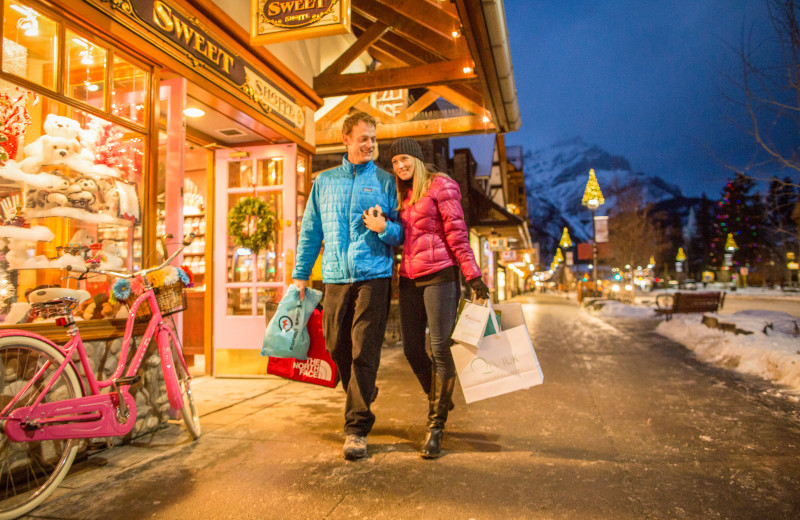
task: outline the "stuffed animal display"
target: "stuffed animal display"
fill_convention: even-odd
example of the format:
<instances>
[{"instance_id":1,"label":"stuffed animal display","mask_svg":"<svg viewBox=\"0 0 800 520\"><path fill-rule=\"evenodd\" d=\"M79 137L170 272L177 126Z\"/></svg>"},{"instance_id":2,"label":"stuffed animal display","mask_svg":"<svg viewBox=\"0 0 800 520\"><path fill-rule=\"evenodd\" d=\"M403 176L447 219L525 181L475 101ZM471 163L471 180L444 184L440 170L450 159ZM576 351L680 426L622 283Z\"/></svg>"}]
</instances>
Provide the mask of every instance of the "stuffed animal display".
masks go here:
<instances>
[{"instance_id":1,"label":"stuffed animal display","mask_svg":"<svg viewBox=\"0 0 800 520\"><path fill-rule=\"evenodd\" d=\"M98 123L90 123L90 129L83 129L78 121L54 114L48 114L43 125L44 134L23 148L25 158L19 162L10 160L0 167L0 177L23 183L23 207L26 218L35 218L51 216L65 216L92 222L112 222L119 218L130 218L139 221L139 203L135 188L131 189L126 182L121 180L120 171L113 166L118 163L100 164L104 158L94 155L110 146L116 150L120 148L120 142L107 141L112 134L117 141L123 137L106 132L100 137L98 128L104 127Z\"/></svg>"}]
</instances>

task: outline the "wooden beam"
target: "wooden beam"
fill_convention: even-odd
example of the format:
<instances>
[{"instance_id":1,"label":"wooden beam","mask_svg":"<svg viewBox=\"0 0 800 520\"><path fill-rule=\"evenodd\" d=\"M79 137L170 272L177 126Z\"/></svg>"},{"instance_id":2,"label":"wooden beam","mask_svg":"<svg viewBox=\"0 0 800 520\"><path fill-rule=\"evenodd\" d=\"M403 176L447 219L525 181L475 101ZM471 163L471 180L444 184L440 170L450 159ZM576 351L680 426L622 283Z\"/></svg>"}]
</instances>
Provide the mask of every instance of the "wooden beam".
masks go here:
<instances>
[{"instance_id":1,"label":"wooden beam","mask_svg":"<svg viewBox=\"0 0 800 520\"><path fill-rule=\"evenodd\" d=\"M393 68L410 65L410 63L404 61L391 54L380 49L376 46L370 47L370 54L382 65L387 66L390 68L395 67Z\"/></svg>"},{"instance_id":2,"label":"wooden beam","mask_svg":"<svg viewBox=\"0 0 800 520\"><path fill-rule=\"evenodd\" d=\"M430 30L449 39L454 40L452 33L460 28L461 24L460 20L457 15L453 15L433 5L425 0L372 0L373 3L379 3L388 8L394 8L401 12L407 17L416 21Z\"/></svg>"},{"instance_id":3,"label":"wooden beam","mask_svg":"<svg viewBox=\"0 0 800 520\"><path fill-rule=\"evenodd\" d=\"M432 63L410 67L404 67L371 71L353 74L344 74L333 76L317 76L314 80L314 89L322 98L343 95L373 92L393 89L425 87L431 85L455 83L476 78L474 70L466 73L462 69L472 63L461 60Z\"/></svg>"},{"instance_id":4,"label":"wooden beam","mask_svg":"<svg viewBox=\"0 0 800 520\"><path fill-rule=\"evenodd\" d=\"M321 118L316 122L316 126L318 127L333 123L343 116L358 102L369 95L368 93L362 93L348 96L330 110Z\"/></svg>"},{"instance_id":5,"label":"wooden beam","mask_svg":"<svg viewBox=\"0 0 800 520\"><path fill-rule=\"evenodd\" d=\"M416 117L418 113L422 111L429 106L439 98L440 94L429 89L426 93L418 99L411 105L399 116L406 121L409 121Z\"/></svg>"},{"instance_id":6,"label":"wooden beam","mask_svg":"<svg viewBox=\"0 0 800 520\"><path fill-rule=\"evenodd\" d=\"M352 45L318 76L340 74L376 41L382 37L385 32L389 29L388 25L377 19L365 32L364 31Z\"/></svg>"},{"instance_id":7,"label":"wooden beam","mask_svg":"<svg viewBox=\"0 0 800 520\"><path fill-rule=\"evenodd\" d=\"M377 47L393 55L409 64L437 62L442 60L442 55L424 42L421 44L404 37L396 32L396 26L392 24L392 31L385 33L381 39L372 46L373 49ZM371 19L353 10L352 17L352 26L366 31L372 23ZM470 57L466 44L463 44L463 51L458 57Z\"/></svg>"},{"instance_id":8,"label":"wooden beam","mask_svg":"<svg viewBox=\"0 0 800 520\"><path fill-rule=\"evenodd\" d=\"M456 59L464 55L461 48L462 42L456 43L453 39L438 34L416 20L407 16L403 9L402 3L394 8L378 3L373 0L352 0L352 9L372 18L380 20L387 24L392 26L392 31L438 54L441 59Z\"/></svg>"},{"instance_id":9,"label":"wooden beam","mask_svg":"<svg viewBox=\"0 0 800 520\"><path fill-rule=\"evenodd\" d=\"M472 100L448 87L444 86L429 86L429 90L436 93L448 101L462 109L473 114L482 116L487 114L489 111L483 105L476 103Z\"/></svg>"},{"instance_id":10,"label":"wooden beam","mask_svg":"<svg viewBox=\"0 0 800 520\"><path fill-rule=\"evenodd\" d=\"M377 136L378 140L395 139L401 137L434 138L440 138L453 136L496 132L495 126L491 123L483 123L482 117L474 116L460 116L462 117L407 122L394 124L379 124L377 128ZM331 145L336 146L341 145L341 129L331 127L322 129L317 127L315 144L319 147Z\"/></svg>"}]
</instances>

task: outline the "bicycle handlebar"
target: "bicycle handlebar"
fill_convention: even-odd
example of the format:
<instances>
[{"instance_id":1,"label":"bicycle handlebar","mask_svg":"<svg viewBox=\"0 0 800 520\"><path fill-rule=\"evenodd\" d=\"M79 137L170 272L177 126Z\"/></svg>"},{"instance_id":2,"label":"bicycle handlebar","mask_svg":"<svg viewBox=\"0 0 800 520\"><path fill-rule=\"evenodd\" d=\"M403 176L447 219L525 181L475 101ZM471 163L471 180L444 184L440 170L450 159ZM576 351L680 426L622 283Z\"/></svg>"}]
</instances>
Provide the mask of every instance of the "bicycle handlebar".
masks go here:
<instances>
[{"instance_id":1,"label":"bicycle handlebar","mask_svg":"<svg viewBox=\"0 0 800 520\"><path fill-rule=\"evenodd\" d=\"M87 265L86 272L82 273L79 278L85 277L89 272L111 276L118 278L133 278L137 276L143 276L149 273L162 269L171 263L187 246L191 244L195 237L195 233L190 233L184 237L179 248L162 263L161 265L141 270L131 273L127 273L114 271L104 270L93 268ZM72 270L72 266L68 264L65 268L68 272Z\"/></svg>"}]
</instances>

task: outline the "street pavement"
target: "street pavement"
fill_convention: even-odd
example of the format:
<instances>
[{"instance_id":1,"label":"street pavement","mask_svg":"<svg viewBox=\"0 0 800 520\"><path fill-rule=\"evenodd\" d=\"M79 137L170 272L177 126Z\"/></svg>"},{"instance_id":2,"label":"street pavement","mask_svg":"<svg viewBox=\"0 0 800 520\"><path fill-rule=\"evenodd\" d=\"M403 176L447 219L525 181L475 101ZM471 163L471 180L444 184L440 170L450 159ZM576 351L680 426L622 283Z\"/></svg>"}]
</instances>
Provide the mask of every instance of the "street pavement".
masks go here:
<instances>
[{"instance_id":1,"label":"street pavement","mask_svg":"<svg viewBox=\"0 0 800 520\"><path fill-rule=\"evenodd\" d=\"M459 389L443 443L446 454L438 460L422 460L417 452L425 433L426 401L398 346L384 346L378 382L381 391L373 407L378 419L369 439L369 458L349 463L341 457L344 392L270 377L258 379L197 378L193 383L205 434L193 443L178 423L130 445L100 452L77 464L57 492L27 518L70 519L422 519L473 520L526 519L784 519L800 518L800 418L797 401L766 382L696 362L689 350L654 333L656 320L602 320L579 309L576 303L554 295L520 296L544 374L544 385L467 405Z\"/></svg>"}]
</instances>

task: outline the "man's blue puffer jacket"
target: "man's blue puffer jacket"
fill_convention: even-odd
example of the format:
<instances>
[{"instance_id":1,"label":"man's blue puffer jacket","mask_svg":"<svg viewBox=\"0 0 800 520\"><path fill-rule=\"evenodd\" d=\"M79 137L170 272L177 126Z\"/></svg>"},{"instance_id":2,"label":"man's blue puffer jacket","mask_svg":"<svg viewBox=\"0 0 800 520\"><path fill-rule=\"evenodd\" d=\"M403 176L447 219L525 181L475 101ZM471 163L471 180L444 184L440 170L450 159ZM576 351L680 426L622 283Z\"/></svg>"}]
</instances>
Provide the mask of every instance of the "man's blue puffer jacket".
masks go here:
<instances>
[{"instance_id":1,"label":"man's blue puffer jacket","mask_svg":"<svg viewBox=\"0 0 800 520\"><path fill-rule=\"evenodd\" d=\"M366 280L391 277L393 264L392 247L403 243L403 227L398 221L395 179L392 175L376 167L372 161L359 165L350 164L345 153L342 166L323 171L315 180L303 217L297 248L297 262L292 275L293 279L308 280L324 239L324 247L322 261L323 283L350 283ZM366 228L362 220L363 211L378 204L388 216L387 227L382 233L376 233Z\"/></svg>"}]
</instances>

